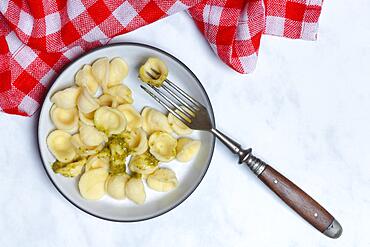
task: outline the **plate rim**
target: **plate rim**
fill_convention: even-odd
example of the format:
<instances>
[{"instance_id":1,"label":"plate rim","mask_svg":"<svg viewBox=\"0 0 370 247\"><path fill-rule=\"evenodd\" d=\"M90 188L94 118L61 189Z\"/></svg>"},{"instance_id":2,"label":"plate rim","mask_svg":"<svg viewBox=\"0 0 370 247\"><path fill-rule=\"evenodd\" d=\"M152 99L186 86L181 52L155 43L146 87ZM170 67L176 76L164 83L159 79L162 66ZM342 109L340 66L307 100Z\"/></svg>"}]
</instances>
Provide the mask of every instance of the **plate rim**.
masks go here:
<instances>
[{"instance_id":1,"label":"plate rim","mask_svg":"<svg viewBox=\"0 0 370 247\"><path fill-rule=\"evenodd\" d=\"M208 171L211 162L214 154L215 145L216 139L214 135L212 135L211 151L204 171L199 180L193 189L184 196L183 198L167 209L157 214L151 216L133 220L124 220L101 216L89 211L80 206L74 202L65 194L61 190L51 177L47 170L46 164L44 163L41 152L41 145L39 135L40 131L40 127L41 113L43 109L46 96L51 89L54 84L52 83L45 94L45 98L43 99L38 118L37 125L37 136L38 152L41 160L42 166L46 174L53 185L62 196L71 204L83 212L91 216L107 221L125 223L146 221L160 216L165 214L171 211L177 207L190 197L200 184ZM114 42L116 43L107 44L90 50L82 54L71 62L62 68L58 75L53 78L54 83L58 78L61 74L71 66L76 63L84 57L96 51L111 47L118 46L134 46L143 47L154 50L163 54L169 57L174 60L178 63L191 75L202 90L204 92L206 100L210 107L209 112L211 120L212 125L215 126L215 119L212 104L207 93L207 92L202 84L191 69L175 56L161 49L147 44L135 42Z\"/></svg>"}]
</instances>

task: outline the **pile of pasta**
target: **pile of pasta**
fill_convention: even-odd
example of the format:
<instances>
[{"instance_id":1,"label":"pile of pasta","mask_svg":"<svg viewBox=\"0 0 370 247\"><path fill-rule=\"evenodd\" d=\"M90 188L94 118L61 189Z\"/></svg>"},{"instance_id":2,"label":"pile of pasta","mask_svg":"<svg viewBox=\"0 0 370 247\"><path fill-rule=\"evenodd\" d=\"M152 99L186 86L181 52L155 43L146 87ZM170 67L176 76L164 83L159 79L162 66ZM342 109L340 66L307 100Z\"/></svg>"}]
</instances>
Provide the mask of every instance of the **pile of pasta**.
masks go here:
<instances>
[{"instance_id":1,"label":"pile of pasta","mask_svg":"<svg viewBox=\"0 0 370 247\"><path fill-rule=\"evenodd\" d=\"M166 116L161 112L150 107L145 107L140 113L134 108L133 103L132 91L122 82L128 76L128 64L121 58L115 58L111 60L107 58L100 58L91 65L84 65L75 76L75 85L55 93L51 98L53 104L50 110L50 117L56 128L47 136L47 146L56 159L52 165L53 171L67 177L79 177L78 184L79 191L83 198L90 200L99 200L106 194L118 200L129 199L138 204L144 203L146 198L144 179L148 187L156 191L165 192L177 188L178 180L173 170L160 167L160 163L169 162L175 159L181 162L188 162L197 154L201 145L200 141L185 137L193 131L170 113ZM176 134L177 138L172 134Z\"/></svg>"}]
</instances>

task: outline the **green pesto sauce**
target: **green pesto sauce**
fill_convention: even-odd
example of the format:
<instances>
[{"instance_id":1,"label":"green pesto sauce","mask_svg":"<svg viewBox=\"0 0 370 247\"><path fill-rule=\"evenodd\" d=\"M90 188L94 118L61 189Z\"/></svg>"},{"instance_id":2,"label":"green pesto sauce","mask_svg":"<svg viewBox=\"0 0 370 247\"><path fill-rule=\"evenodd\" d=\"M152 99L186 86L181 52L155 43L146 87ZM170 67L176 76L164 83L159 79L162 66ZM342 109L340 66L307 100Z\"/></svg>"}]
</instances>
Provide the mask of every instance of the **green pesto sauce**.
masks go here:
<instances>
[{"instance_id":1,"label":"green pesto sauce","mask_svg":"<svg viewBox=\"0 0 370 247\"><path fill-rule=\"evenodd\" d=\"M52 165L52 170L55 172L53 173L57 173L57 170L66 166L67 164L68 163L63 163L57 160L58 161L55 161Z\"/></svg>"},{"instance_id":2,"label":"green pesto sauce","mask_svg":"<svg viewBox=\"0 0 370 247\"><path fill-rule=\"evenodd\" d=\"M119 135L112 135L109 139L107 146L109 147L110 153L110 172L111 174L115 174L124 173L126 170L126 159L129 154L130 154L130 150L128 144L125 140L125 138Z\"/></svg>"},{"instance_id":3,"label":"green pesto sauce","mask_svg":"<svg viewBox=\"0 0 370 247\"><path fill-rule=\"evenodd\" d=\"M158 166L159 160L156 159L150 152L146 151L146 152L141 155L141 156L143 160L143 164L148 165L146 166L153 167Z\"/></svg>"},{"instance_id":4,"label":"green pesto sauce","mask_svg":"<svg viewBox=\"0 0 370 247\"><path fill-rule=\"evenodd\" d=\"M97 154L98 159L99 158L101 158L110 157L111 155L110 149L106 146Z\"/></svg>"},{"instance_id":5,"label":"green pesto sauce","mask_svg":"<svg viewBox=\"0 0 370 247\"><path fill-rule=\"evenodd\" d=\"M59 161L55 161L52 165L52 170L53 168L54 173L58 173L66 177L74 177L80 174L84 165L85 165L86 161L86 159L82 159L69 163L64 163Z\"/></svg>"}]
</instances>

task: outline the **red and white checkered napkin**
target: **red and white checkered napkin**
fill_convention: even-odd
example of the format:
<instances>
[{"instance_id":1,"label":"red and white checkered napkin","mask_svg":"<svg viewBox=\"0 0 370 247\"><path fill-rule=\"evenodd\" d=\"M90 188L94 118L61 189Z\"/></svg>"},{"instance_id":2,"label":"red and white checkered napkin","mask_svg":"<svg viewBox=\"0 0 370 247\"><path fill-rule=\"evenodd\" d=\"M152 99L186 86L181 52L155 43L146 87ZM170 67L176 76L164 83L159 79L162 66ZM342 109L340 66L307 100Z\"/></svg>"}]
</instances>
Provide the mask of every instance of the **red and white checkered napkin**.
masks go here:
<instances>
[{"instance_id":1,"label":"red and white checkered napkin","mask_svg":"<svg viewBox=\"0 0 370 247\"><path fill-rule=\"evenodd\" d=\"M130 31L185 9L190 14L216 54L227 64L240 73L247 73L252 72L256 64L260 40L263 33L293 38L312 40L316 39L318 19L321 11L322 0L192 0L147 0L143 1L129 0L97 0L93 1L81 0L55 0L51 1L37 0L0 0L0 110L11 114L32 115L39 107L44 97L46 91L55 76L63 66L84 52L92 48L106 43L110 38Z\"/></svg>"}]
</instances>

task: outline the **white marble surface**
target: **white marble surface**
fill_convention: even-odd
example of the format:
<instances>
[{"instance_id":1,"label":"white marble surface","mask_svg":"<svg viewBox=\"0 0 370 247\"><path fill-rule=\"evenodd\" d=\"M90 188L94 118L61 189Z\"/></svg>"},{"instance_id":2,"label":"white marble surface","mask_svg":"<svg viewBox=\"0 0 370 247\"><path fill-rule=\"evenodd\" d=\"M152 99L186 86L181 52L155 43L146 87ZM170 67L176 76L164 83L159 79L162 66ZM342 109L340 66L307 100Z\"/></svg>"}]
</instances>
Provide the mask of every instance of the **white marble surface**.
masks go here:
<instances>
[{"instance_id":1,"label":"white marble surface","mask_svg":"<svg viewBox=\"0 0 370 247\"><path fill-rule=\"evenodd\" d=\"M340 222L344 228L343 236L335 241L327 238L312 228L281 202L244 167L237 166L235 158L218 142L210 169L195 193L176 209L158 218L143 222L126 224L103 221L83 213L67 202L50 183L43 169L38 155L36 135L37 117L27 118L0 114L0 216L0 246L154 246L365 246L370 246L369 228L370 212L370 154L369 150L370 130L370 72L369 68L370 46L370 21L368 17L370 6L365 0L352 4L341 0L325 2L322 15L318 42L296 41L272 37L263 37L257 69L252 75L241 75L228 68L217 59L190 19L184 14L179 14L123 36L121 40L143 42L165 49L177 56L195 72L206 88L213 104L218 126L247 146L254 146L255 153L260 155L294 181L325 206Z\"/></svg>"}]
</instances>

